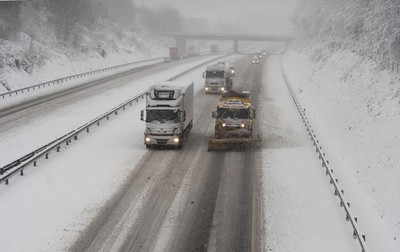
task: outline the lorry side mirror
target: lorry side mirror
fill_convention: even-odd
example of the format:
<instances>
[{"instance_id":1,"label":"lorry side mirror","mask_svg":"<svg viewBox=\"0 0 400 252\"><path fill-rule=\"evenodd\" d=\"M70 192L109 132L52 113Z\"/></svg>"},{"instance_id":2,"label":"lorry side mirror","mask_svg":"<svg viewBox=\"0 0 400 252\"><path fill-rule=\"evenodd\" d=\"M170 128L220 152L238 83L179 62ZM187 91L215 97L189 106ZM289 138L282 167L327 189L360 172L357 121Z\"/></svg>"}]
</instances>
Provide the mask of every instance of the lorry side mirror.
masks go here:
<instances>
[{"instance_id":1,"label":"lorry side mirror","mask_svg":"<svg viewBox=\"0 0 400 252\"><path fill-rule=\"evenodd\" d=\"M217 111L212 111L212 116L213 118L217 118Z\"/></svg>"},{"instance_id":2,"label":"lorry side mirror","mask_svg":"<svg viewBox=\"0 0 400 252\"><path fill-rule=\"evenodd\" d=\"M203 72L202 75L203 78L205 78L206 74L206 72Z\"/></svg>"},{"instance_id":3,"label":"lorry side mirror","mask_svg":"<svg viewBox=\"0 0 400 252\"><path fill-rule=\"evenodd\" d=\"M252 109L251 112L251 118L253 119L257 118L256 117L255 109Z\"/></svg>"},{"instance_id":4,"label":"lorry side mirror","mask_svg":"<svg viewBox=\"0 0 400 252\"><path fill-rule=\"evenodd\" d=\"M180 114L180 121L182 122L186 121L186 111L181 111Z\"/></svg>"},{"instance_id":5,"label":"lorry side mirror","mask_svg":"<svg viewBox=\"0 0 400 252\"><path fill-rule=\"evenodd\" d=\"M141 110L141 115L140 120L143 121L144 121L144 110Z\"/></svg>"}]
</instances>

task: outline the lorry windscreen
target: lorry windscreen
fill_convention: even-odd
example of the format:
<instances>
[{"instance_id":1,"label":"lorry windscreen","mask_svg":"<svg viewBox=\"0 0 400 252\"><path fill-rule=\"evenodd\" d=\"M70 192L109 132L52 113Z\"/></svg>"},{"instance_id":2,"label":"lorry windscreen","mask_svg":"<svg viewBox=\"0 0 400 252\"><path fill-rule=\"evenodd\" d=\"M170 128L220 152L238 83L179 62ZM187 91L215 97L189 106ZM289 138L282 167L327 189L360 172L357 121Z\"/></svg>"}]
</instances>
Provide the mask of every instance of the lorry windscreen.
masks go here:
<instances>
[{"instance_id":1,"label":"lorry windscreen","mask_svg":"<svg viewBox=\"0 0 400 252\"><path fill-rule=\"evenodd\" d=\"M222 71L206 71L206 78L224 78L224 72Z\"/></svg>"},{"instance_id":2,"label":"lorry windscreen","mask_svg":"<svg viewBox=\"0 0 400 252\"><path fill-rule=\"evenodd\" d=\"M179 122L179 115L178 111L172 110L147 110L147 122L158 123L174 123Z\"/></svg>"},{"instance_id":3,"label":"lorry windscreen","mask_svg":"<svg viewBox=\"0 0 400 252\"><path fill-rule=\"evenodd\" d=\"M241 119L249 119L250 117L250 110L248 109L233 109L223 108L219 108L217 111L218 117L224 119L224 118Z\"/></svg>"}]
</instances>

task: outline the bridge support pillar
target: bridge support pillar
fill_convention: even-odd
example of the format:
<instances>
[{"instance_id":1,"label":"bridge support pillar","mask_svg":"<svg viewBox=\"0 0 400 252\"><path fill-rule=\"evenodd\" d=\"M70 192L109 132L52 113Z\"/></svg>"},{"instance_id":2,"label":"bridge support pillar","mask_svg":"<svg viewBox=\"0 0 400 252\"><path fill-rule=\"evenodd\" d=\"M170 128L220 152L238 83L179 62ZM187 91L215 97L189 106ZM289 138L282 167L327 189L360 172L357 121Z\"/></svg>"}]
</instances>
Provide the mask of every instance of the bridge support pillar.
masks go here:
<instances>
[{"instance_id":1,"label":"bridge support pillar","mask_svg":"<svg viewBox=\"0 0 400 252\"><path fill-rule=\"evenodd\" d=\"M238 40L234 40L234 52L236 53L240 52L238 50Z\"/></svg>"}]
</instances>

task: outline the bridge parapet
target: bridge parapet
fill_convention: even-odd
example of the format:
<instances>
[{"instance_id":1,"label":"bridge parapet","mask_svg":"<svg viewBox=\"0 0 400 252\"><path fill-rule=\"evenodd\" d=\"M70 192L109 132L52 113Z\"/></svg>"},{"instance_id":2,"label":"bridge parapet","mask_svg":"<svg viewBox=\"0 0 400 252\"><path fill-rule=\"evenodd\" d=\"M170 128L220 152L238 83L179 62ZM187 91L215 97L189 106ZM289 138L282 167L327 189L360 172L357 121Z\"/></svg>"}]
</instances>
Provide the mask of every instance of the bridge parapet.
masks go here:
<instances>
[{"instance_id":1,"label":"bridge parapet","mask_svg":"<svg viewBox=\"0 0 400 252\"><path fill-rule=\"evenodd\" d=\"M278 34L272 35L263 35L241 34L229 34L207 33L174 33L169 35L174 37L177 42L177 47L184 50L186 49L186 41L190 39L199 40L232 40L234 43L234 51L238 53L238 41L261 41L270 42L268 41L277 42L284 42L286 49L287 45L295 39L295 36L291 35L282 35Z\"/></svg>"}]
</instances>

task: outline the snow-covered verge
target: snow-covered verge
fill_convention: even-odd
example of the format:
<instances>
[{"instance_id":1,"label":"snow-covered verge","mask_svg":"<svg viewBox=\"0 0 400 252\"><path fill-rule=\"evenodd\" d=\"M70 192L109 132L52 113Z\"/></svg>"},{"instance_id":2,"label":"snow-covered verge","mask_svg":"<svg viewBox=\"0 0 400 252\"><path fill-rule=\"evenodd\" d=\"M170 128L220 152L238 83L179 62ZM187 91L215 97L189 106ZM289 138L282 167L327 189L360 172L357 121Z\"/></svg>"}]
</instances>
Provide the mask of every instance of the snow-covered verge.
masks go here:
<instances>
[{"instance_id":1,"label":"snow-covered verge","mask_svg":"<svg viewBox=\"0 0 400 252\"><path fill-rule=\"evenodd\" d=\"M85 36L86 45L75 48L64 45L50 40L32 40L27 34L18 31L10 40L0 39L0 93L7 92L9 88L12 90L75 74L137 61L150 58L160 57L164 57L168 55L168 46L173 43L170 38L160 37L143 32L140 32L135 34L127 32L116 39L110 35L98 36Z\"/></svg>"},{"instance_id":2,"label":"snow-covered verge","mask_svg":"<svg viewBox=\"0 0 400 252\"><path fill-rule=\"evenodd\" d=\"M287 71L288 76L297 96L302 104L318 138L325 151L336 176L350 203L352 208L359 220L360 227L366 235L367 242L370 246L371 251L400 251L400 155L400 131L400 85L399 76L392 72L382 69L378 63L347 50L340 50L319 46L299 47L293 46L283 57L283 66ZM386 244L384 248L377 244Z\"/></svg>"}]
</instances>

